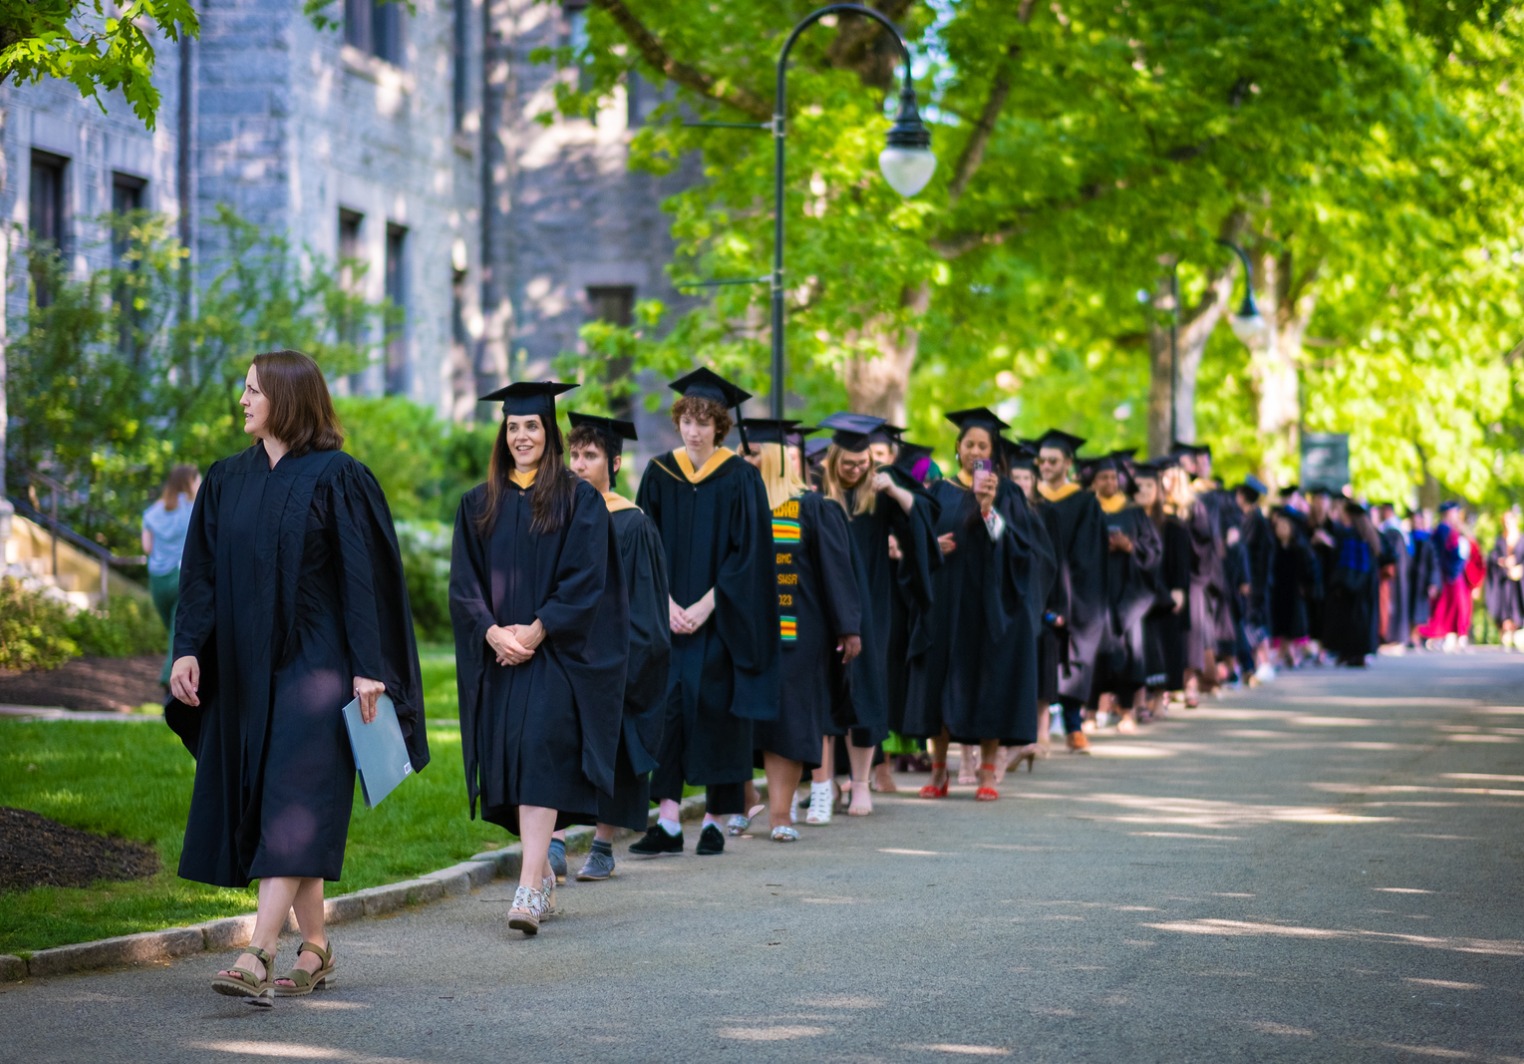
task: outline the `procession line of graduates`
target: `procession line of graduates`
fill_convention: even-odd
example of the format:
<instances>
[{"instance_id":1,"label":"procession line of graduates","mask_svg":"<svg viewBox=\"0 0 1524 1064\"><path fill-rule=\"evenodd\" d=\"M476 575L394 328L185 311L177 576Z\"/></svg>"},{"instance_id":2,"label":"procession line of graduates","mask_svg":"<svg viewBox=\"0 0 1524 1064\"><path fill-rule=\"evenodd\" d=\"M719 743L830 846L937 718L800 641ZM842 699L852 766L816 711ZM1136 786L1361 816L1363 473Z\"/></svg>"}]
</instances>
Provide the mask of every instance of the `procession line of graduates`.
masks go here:
<instances>
[{"instance_id":1,"label":"procession line of graduates","mask_svg":"<svg viewBox=\"0 0 1524 1064\"><path fill-rule=\"evenodd\" d=\"M1480 585L1509 642L1520 642L1524 549L1515 512L1485 559L1451 505L1432 533L1326 492L1289 489L1267 519L1263 485L1251 477L1229 494L1211 480L1210 448L1185 444L1146 462L1127 450L1083 458L1084 440L1055 428L1032 440L1009 440L1006 423L985 407L954 411L956 467L944 478L927 448L877 417L841 413L808 430L793 421L735 418L748 393L703 367L672 383L681 446L648 462L634 504L614 491L633 423L573 412L563 439L555 401L575 385L520 381L483 398L502 405L486 481L463 496L455 519L450 587L468 811L519 835L524 853L508 926L533 935L554 911L568 825L597 826L580 880L611 876L616 830L645 831L629 852L650 858L686 850L679 812L685 786L705 788L706 812L694 852L715 855L761 811L748 798L756 768L768 777L771 839L798 841L796 788L811 773L806 824L830 822L839 774L848 815L868 815L883 749L927 748L932 776L919 795L946 799L951 746L978 767L976 800L997 801L1003 771L1046 754L1050 710L1073 753L1087 752L1090 721L1114 715L1125 729L1163 713L1172 693L1189 705L1233 676L1264 679L1315 652L1361 667L1380 644L1469 632L1472 589ZM288 351L256 356L240 401L254 446L211 467L190 519L181 571L167 719L198 760L180 875L229 887L261 881L252 946L211 981L218 992L264 1004L321 987L337 967L323 928L323 884L341 874L355 771L338 708L353 694L368 725L385 695L394 705L414 771L428 764L420 680L401 558L386 502L372 474L341 451L342 433L320 370L308 356ZM277 978L272 967L280 929L293 911L304 935L294 968Z\"/></svg>"}]
</instances>

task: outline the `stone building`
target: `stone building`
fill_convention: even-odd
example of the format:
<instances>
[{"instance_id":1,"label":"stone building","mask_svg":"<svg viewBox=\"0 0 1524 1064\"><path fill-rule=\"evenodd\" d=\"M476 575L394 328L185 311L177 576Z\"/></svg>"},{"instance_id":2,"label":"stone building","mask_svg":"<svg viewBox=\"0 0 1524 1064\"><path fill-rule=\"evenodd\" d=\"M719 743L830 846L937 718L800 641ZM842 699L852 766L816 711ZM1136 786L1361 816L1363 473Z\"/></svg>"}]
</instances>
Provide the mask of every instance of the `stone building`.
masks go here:
<instances>
[{"instance_id":1,"label":"stone building","mask_svg":"<svg viewBox=\"0 0 1524 1064\"><path fill-rule=\"evenodd\" d=\"M654 102L649 85L623 92L596 116L540 121L553 107L556 80L578 75L531 59L532 50L577 42L586 4L520 0L416 0L412 8L379 0L332 0L324 26L303 15L301 0L203 0L199 41L161 43L155 79L163 95L157 131L146 131L120 98L108 98L106 114L68 85L0 86L4 175L0 177L0 214L16 231L9 274L23 278L26 247L35 234L61 246L78 272L107 263L112 250L97 216L109 210L145 207L174 217L195 259L213 256L218 232L206 223L219 204L330 259L359 259L367 268L355 281L371 299L389 298L405 312L401 335L377 350L370 370L339 384L340 390L406 395L457 419L474 413L479 392L506 378L548 376L555 355L579 350L578 330L591 318L626 321L635 300L651 296L676 301L663 272L673 250L659 202L679 186L627 171L629 137ZM26 288L13 282L8 297L12 314L25 307Z\"/></svg>"}]
</instances>

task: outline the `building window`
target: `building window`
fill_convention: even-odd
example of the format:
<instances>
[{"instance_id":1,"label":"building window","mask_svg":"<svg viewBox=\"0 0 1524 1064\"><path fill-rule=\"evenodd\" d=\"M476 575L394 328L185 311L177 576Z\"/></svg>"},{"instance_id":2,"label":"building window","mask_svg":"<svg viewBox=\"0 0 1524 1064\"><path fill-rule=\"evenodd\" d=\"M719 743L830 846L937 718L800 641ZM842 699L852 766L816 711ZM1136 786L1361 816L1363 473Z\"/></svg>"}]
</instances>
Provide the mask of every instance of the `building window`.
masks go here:
<instances>
[{"instance_id":1,"label":"building window","mask_svg":"<svg viewBox=\"0 0 1524 1064\"><path fill-rule=\"evenodd\" d=\"M338 274L340 286L352 297L364 298L362 275L365 271L365 260L362 239L363 214L340 208L338 223ZM345 305L336 322L337 337L341 343L355 347L363 346L360 324L352 308ZM363 384L363 375L354 373L349 379L351 391L358 392Z\"/></svg>"},{"instance_id":2,"label":"building window","mask_svg":"<svg viewBox=\"0 0 1524 1064\"><path fill-rule=\"evenodd\" d=\"M562 4L566 32L564 45L572 50L578 67L577 89L582 92L589 92L593 85L593 76L586 57L590 42L587 24L588 0L567 0ZM590 107L587 117L595 120L596 112Z\"/></svg>"},{"instance_id":3,"label":"building window","mask_svg":"<svg viewBox=\"0 0 1524 1064\"><path fill-rule=\"evenodd\" d=\"M52 250L64 255L67 251L67 181L69 160L65 157L33 149L30 160L30 188L28 222L32 246L42 252L42 259ZM34 261L32 268L34 298L39 306L47 306L54 300L45 280L46 274L42 261Z\"/></svg>"},{"instance_id":4,"label":"building window","mask_svg":"<svg viewBox=\"0 0 1524 1064\"><path fill-rule=\"evenodd\" d=\"M408 394L410 381L407 336L406 228L393 224L388 224L386 233L385 294L397 318L386 345L386 394Z\"/></svg>"},{"instance_id":5,"label":"building window","mask_svg":"<svg viewBox=\"0 0 1524 1064\"><path fill-rule=\"evenodd\" d=\"M344 35L346 43L364 52L397 66L403 66L405 6L401 0L344 0Z\"/></svg>"},{"instance_id":6,"label":"building window","mask_svg":"<svg viewBox=\"0 0 1524 1064\"><path fill-rule=\"evenodd\" d=\"M132 298L135 285L124 275L126 271L138 272L142 263L127 259L131 246L131 234L128 216L145 209L147 181L128 174L112 173L112 263L119 276L111 296L118 307L118 349L124 355L134 359L141 353L140 333L143 317Z\"/></svg>"},{"instance_id":7,"label":"building window","mask_svg":"<svg viewBox=\"0 0 1524 1064\"><path fill-rule=\"evenodd\" d=\"M593 286L585 290L591 319L624 328L633 326L636 289L632 286ZM623 419L632 419L634 415L634 392L630 378L633 373L633 357L629 355L618 355L608 359L605 368L605 381L609 387L611 416Z\"/></svg>"}]
</instances>

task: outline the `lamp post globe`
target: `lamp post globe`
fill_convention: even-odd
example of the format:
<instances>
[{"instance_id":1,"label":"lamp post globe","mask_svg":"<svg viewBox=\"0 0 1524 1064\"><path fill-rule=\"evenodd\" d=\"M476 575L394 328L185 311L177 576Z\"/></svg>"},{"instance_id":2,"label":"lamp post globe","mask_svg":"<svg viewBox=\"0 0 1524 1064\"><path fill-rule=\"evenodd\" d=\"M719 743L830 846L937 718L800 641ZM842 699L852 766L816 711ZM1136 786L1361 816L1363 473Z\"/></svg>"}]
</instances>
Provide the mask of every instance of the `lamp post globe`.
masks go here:
<instances>
[{"instance_id":1,"label":"lamp post globe","mask_svg":"<svg viewBox=\"0 0 1524 1064\"><path fill-rule=\"evenodd\" d=\"M886 146L879 156L880 169L887 183L900 195L907 198L915 196L928 184L936 169L937 159L930 149L930 134L919 116L915 92L908 78L901 92L900 111L886 138Z\"/></svg>"}]
</instances>

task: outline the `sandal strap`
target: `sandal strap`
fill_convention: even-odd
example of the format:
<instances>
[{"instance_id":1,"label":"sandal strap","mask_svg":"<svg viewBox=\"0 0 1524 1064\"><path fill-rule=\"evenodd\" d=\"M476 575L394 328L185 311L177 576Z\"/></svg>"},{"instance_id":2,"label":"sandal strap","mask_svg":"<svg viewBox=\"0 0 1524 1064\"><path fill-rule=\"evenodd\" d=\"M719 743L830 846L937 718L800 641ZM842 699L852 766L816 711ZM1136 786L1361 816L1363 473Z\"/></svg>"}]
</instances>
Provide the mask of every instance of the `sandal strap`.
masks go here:
<instances>
[{"instance_id":1,"label":"sandal strap","mask_svg":"<svg viewBox=\"0 0 1524 1064\"><path fill-rule=\"evenodd\" d=\"M314 953L320 959L322 967L329 967L332 963L332 942L326 949L310 941L303 941L297 951L298 958L304 952Z\"/></svg>"},{"instance_id":2,"label":"sandal strap","mask_svg":"<svg viewBox=\"0 0 1524 1064\"><path fill-rule=\"evenodd\" d=\"M261 948L250 945L243 951L257 958L266 967L267 973L273 963L274 958L274 954L268 952ZM233 970L243 970L241 969L230 969Z\"/></svg>"}]
</instances>

